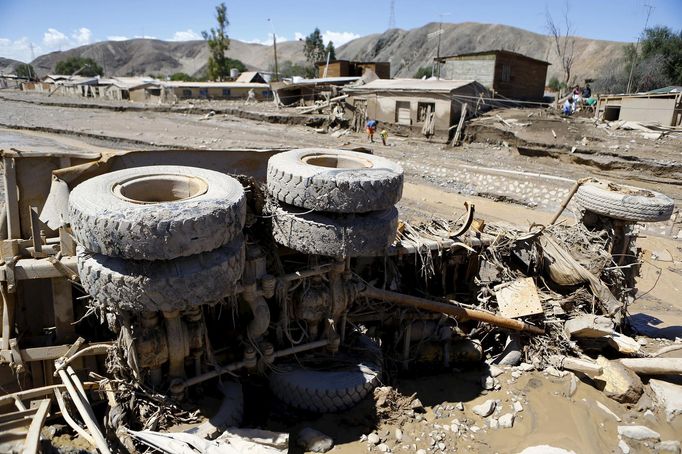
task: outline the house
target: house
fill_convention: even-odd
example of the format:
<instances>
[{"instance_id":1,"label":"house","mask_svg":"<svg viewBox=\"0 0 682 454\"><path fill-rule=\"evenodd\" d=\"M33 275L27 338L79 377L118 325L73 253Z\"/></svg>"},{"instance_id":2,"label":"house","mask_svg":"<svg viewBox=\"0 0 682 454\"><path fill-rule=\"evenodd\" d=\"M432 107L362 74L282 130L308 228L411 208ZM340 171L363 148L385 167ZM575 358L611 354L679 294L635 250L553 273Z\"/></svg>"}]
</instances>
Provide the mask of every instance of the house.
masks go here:
<instances>
[{"instance_id":1,"label":"house","mask_svg":"<svg viewBox=\"0 0 682 454\"><path fill-rule=\"evenodd\" d=\"M371 70L376 74L378 78L385 79L390 79L390 62L363 62L344 60L334 60L329 62L320 62L316 63L318 70L318 77L362 77L367 70Z\"/></svg>"},{"instance_id":2,"label":"house","mask_svg":"<svg viewBox=\"0 0 682 454\"><path fill-rule=\"evenodd\" d=\"M243 83L269 83L266 79L260 72L254 71L250 71L248 72L242 72L239 76L234 82Z\"/></svg>"},{"instance_id":3,"label":"house","mask_svg":"<svg viewBox=\"0 0 682 454\"><path fill-rule=\"evenodd\" d=\"M682 87L673 86L659 89L644 93L611 95L599 95L595 113L595 117L607 121L624 120L645 122L649 123L654 122L659 123L663 126L682 126Z\"/></svg>"},{"instance_id":4,"label":"house","mask_svg":"<svg viewBox=\"0 0 682 454\"><path fill-rule=\"evenodd\" d=\"M360 77L333 77L310 79L306 79L298 77L294 77L291 81L273 82L271 86L274 93L275 101L279 104L283 105L302 104L313 104L316 100L320 100L332 98L340 94L341 87L360 80Z\"/></svg>"},{"instance_id":5,"label":"house","mask_svg":"<svg viewBox=\"0 0 682 454\"><path fill-rule=\"evenodd\" d=\"M272 99L272 92L269 85L264 83L219 82L191 82L172 81L168 82L163 82L161 85L165 93L164 98L169 99L216 99L231 100L242 99L246 100L250 91L253 90L256 100L267 100Z\"/></svg>"},{"instance_id":6,"label":"house","mask_svg":"<svg viewBox=\"0 0 682 454\"><path fill-rule=\"evenodd\" d=\"M350 95L349 101L356 109L365 110L366 116L379 122L406 126L412 128L421 128L430 113L434 114L434 127L435 135L448 135L449 128L459 120L464 103L467 103L469 112L488 108L482 98L491 97L490 91L476 80L442 80L430 79L426 80L414 79L378 79L364 85L346 88L343 92Z\"/></svg>"},{"instance_id":7,"label":"house","mask_svg":"<svg viewBox=\"0 0 682 454\"><path fill-rule=\"evenodd\" d=\"M493 91L494 95L514 100L539 101L543 100L548 67L550 63L532 58L518 53L502 50L487 51L454 55L437 59L443 66L441 70L441 77L450 80L475 80Z\"/></svg>"}]
</instances>

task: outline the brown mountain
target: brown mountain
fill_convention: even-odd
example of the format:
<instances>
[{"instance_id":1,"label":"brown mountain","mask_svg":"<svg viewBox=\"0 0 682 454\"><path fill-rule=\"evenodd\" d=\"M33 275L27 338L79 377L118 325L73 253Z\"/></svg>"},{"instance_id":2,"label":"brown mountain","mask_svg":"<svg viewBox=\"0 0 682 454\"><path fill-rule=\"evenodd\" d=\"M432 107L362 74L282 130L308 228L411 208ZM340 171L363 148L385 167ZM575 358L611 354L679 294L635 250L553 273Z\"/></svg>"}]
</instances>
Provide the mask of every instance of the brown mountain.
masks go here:
<instances>
[{"instance_id":1,"label":"brown mountain","mask_svg":"<svg viewBox=\"0 0 682 454\"><path fill-rule=\"evenodd\" d=\"M180 71L193 75L203 72L208 55L205 41L170 42L146 39L100 42L60 52L55 52L38 57L32 62L39 75L53 72L57 61L73 56L90 57L102 65L107 75L138 75L159 74L168 75ZM436 54L439 24L431 23L422 27L410 30L392 29L382 33L370 35L353 40L337 49L337 57L342 59L388 61L392 63L392 76L412 77L420 66L430 66ZM550 62L549 76L555 75L562 79L561 68L549 37L510 26L474 23L442 24L441 46L440 55L446 55L496 49L510 50ZM626 43L586 39L577 37L575 47L574 77L576 81L598 76L601 70L618 62ZM241 60L250 69L268 70L273 65L273 50L271 46L231 40L228 56ZM303 43L299 41L288 41L277 44L279 62L290 61L297 63L304 62Z\"/></svg>"},{"instance_id":2,"label":"brown mountain","mask_svg":"<svg viewBox=\"0 0 682 454\"><path fill-rule=\"evenodd\" d=\"M15 68L19 65L23 64L23 62L16 60L11 59L2 57L0 57L0 74L12 74L15 72Z\"/></svg>"}]
</instances>

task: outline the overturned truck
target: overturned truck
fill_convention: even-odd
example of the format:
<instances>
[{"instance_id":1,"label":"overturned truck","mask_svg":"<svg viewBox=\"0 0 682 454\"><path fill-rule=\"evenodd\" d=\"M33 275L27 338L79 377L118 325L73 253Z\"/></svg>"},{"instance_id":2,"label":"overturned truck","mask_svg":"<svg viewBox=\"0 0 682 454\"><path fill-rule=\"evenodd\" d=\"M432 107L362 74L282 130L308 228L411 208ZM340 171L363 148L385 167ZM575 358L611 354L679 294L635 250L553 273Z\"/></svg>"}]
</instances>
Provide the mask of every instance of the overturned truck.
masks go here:
<instances>
[{"instance_id":1,"label":"overturned truck","mask_svg":"<svg viewBox=\"0 0 682 454\"><path fill-rule=\"evenodd\" d=\"M369 154L344 150L300 149L296 150L144 151L100 155L3 151L5 199L2 281L1 409L0 442L7 450L38 449L42 425L57 418L98 451L162 449L155 436L164 431L183 432L208 440L240 425L244 412L243 384L266 382L272 397L301 412L325 413L346 410L368 396L376 386L409 369L446 369L463 362L512 364L526 357L547 364L590 349L573 341L563 323L585 314L608 318L618 349L627 330L622 317L635 292L639 253L635 244L635 223L665 220L672 214L672 201L661 194L597 181L579 181L574 190L581 221L533 227L527 232L488 224L477 218L472 204L459 221L435 220L418 226L400 220L395 205L402 197L403 171L395 162ZM206 394L220 397L219 409L207 410L200 405Z\"/></svg>"}]
</instances>

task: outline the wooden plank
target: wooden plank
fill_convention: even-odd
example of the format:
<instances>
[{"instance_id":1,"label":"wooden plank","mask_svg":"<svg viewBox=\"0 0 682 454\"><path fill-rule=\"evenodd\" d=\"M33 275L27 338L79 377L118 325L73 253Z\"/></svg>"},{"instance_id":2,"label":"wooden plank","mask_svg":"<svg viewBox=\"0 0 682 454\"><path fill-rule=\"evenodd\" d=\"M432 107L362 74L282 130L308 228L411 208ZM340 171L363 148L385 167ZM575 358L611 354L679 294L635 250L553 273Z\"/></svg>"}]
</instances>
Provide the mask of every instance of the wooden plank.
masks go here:
<instances>
[{"instance_id":1,"label":"wooden plank","mask_svg":"<svg viewBox=\"0 0 682 454\"><path fill-rule=\"evenodd\" d=\"M54 316L56 329L56 338L57 342L71 342L75 336L74 313L72 294L72 284L65 278L51 278Z\"/></svg>"},{"instance_id":2,"label":"wooden plank","mask_svg":"<svg viewBox=\"0 0 682 454\"><path fill-rule=\"evenodd\" d=\"M2 321L2 350L9 350L10 346L10 340L12 336L12 328L14 320L15 294L8 292L5 284L0 282L0 292L2 295L3 304Z\"/></svg>"},{"instance_id":3,"label":"wooden plank","mask_svg":"<svg viewBox=\"0 0 682 454\"><path fill-rule=\"evenodd\" d=\"M42 251L42 239L40 233L40 223L38 211L36 207L29 207L30 213L30 217L31 237L33 249L33 258L42 258L47 255Z\"/></svg>"},{"instance_id":4,"label":"wooden plank","mask_svg":"<svg viewBox=\"0 0 682 454\"><path fill-rule=\"evenodd\" d=\"M8 157L6 153L3 157L4 170L3 174L5 193L5 205L7 212L7 220L8 238L13 239L17 239L21 237L18 198L18 193L16 183L16 170L14 158Z\"/></svg>"},{"instance_id":5,"label":"wooden plank","mask_svg":"<svg viewBox=\"0 0 682 454\"><path fill-rule=\"evenodd\" d=\"M28 365L31 372L32 386L35 387L43 386L45 384L43 374L42 362L32 362Z\"/></svg>"},{"instance_id":6,"label":"wooden plank","mask_svg":"<svg viewBox=\"0 0 682 454\"><path fill-rule=\"evenodd\" d=\"M2 414L0 414L0 424L7 422L12 420L25 418L30 417L37 411L37 407L29 409L22 411L18 411Z\"/></svg>"},{"instance_id":7,"label":"wooden plank","mask_svg":"<svg viewBox=\"0 0 682 454\"><path fill-rule=\"evenodd\" d=\"M26 439L23 454L33 454L38 452L41 430L50 409L51 399L42 400L34 417L30 425Z\"/></svg>"},{"instance_id":8,"label":"wooden plank","mask_svg":"<svg viewBox=\"0 0 682 454\"><path fill-rule=\"evenodd\" d=\"M464 103L462 107L462 111L461 112L459 121L456 132L453 138L452 145L452 146L456 146L459 143L462 130L466 117L468 105L467 103Z\"/></svg>"},{"instance_id":9,"label":"wooden plank","mask_svg":"<svg viewBox=\"0 0 682 454\"><path fill-rule=\"evenodd\" d=\"M63 256L76 256L76 249L75 242L73 238L69 233L65 227L59 227L59 239L60 249Z\"/></svg>"}]
</instances>

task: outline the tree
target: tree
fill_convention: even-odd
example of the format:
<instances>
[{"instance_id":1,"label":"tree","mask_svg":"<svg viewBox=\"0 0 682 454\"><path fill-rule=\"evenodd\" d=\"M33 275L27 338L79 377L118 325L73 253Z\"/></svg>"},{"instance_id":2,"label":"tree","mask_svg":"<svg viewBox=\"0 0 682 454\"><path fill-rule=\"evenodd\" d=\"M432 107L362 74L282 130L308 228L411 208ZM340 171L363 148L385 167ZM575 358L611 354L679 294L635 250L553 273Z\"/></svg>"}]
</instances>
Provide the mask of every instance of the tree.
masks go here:
<instances>
[{"instance_id":1,"label":"tree","mask_svg":"<svg viewBox=\"0 0 682 454\"><path fill-rule=\"evenodd\" d=\"M333 42L329 41L326 47L325 52L329 59L329 61L333 61L336 60L335 48Z\"/></svg>"},{"instance_id":2,"label":"tree","mask_svg":"<svg viewBox=\"0 0 682 454\"><path fill-rule=\"evenodd\" d=\"M416 73L415 72L414 78L419 79L425 78L423 77L429 78L433 76L433 68L430 66L426 67L419 67L419 68Z\"/></svg>"},{"instance_id":3,"label":"tree","mask_svg":"<svg viewBox=\"0 0 682 454\"><path fill-rule=\"evenodd\" d=\"M325 59L325 48L320 30L316 27L313 32L305 38L304 50L304 54L308 63L312 65Z\"/></svg>"},{"instance_id":4,"label":"tree","mask_svg":"<svg viewBox=\"0 0 682 454\"><path fill-rule=\"evenodd\" d=\"M682 84L682 30L675 32L667 27L656 26L645 30L644 37L642 41L642 56L644 60L653 57L659 58L662 65L663 73L670 79L673 84Z\"/></svg>"},{"instance_id":5,"label":"tree","mask_svg":"<svg viewBox=\"0 0 682 454\"><path fill-rule=\"evenodd\" d=\"M170 80L173 81L191 81L195 80L188 74L183 72L176 72L170 76Z\"/></svg>"},{"instance_id":6,"label":"tree","mask_svg":"<svg viewBox=\"0 0 682 454\"><path fill-rule=\"evenodd\" d=\"M560 62L561 67L564 73L564 83L568 86L571 81L571 72L575 57L574 55L575 45L575 37L570 35L575 31L571 22L570 23L568 4L566 2L563 14L564 27L563 31L561 25L555 22L548 10L546 12L546 22L550 37Z\"/></svg>"},{"instance_id":7,"label":"tree","mask_svg":"<svg viewBox=\"0 0 682 454\"><path fill-rule=\"evenodd\" d=\"M309 68L303 65L295 63L288 60L283 62L279 66L279 74L280 78L291 78L295 76L306 77L309 75ZM270 72L274 72L274 64L269 67Z\"/></svg>"},{"instance_id":8,"label":"tree","mask_svg":"<svg viewBox=\"0 0 682 454\"><path fill-rule=\"evenodd\" d=\"M552 76L549 81L547 86L554 92L560 92L560 90L567 88L567 86L564 82L560 82L556 76Z\"/></svg>"},{"instance_id":9,"label":"tree","mask_svg":"<svg viewBox=\"0 0 682 454\"><path fill-rule=\"evenodd\" d=\"M23 63L15 66L15 74L19 77L32 80L36 78L36 73L32 65Z\"/></svg>"},{"instance_id":10,"label":"tree","mask_svg":"<svg viewBox=\"0 0 682 454\"><path fill-rule=\"evenodd\" d=\"M226 58L227 65L229 69L234 68L235 68L241 72L244 72L248 70L245 64L241 61L237 59Z\"/></svg>"},{"instance_id":11,"label":"tree","mask_svg":"<svg viewBox=\"0 0 682 454\"><path fill-rule=\"evenodd\" d=\"M209 79L214 80L221 81L229 77L229 69L228 60L225 54L229 48L230 42L229 38L226 33L226 29L229 24L225 3L222 3L216 7L216 19L218 24L217 28L211 28L209 32L205 31L202 32L202 37L208 42L209 50L208 66L207 70Z\"/></svg>"},{"instance_id":12,"label":"tree","mask_svg":"<svg viewBox=\"0 0 682 454\"><path fill-rule=\"evenodd\" d=\"M55 66L55 74L70 75L75 74L88 77L92 77L103 74L102 67L97 64L92 58L82 57L71 57L67 59L59 61Z\"/></svg>"}]
</instances>

